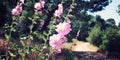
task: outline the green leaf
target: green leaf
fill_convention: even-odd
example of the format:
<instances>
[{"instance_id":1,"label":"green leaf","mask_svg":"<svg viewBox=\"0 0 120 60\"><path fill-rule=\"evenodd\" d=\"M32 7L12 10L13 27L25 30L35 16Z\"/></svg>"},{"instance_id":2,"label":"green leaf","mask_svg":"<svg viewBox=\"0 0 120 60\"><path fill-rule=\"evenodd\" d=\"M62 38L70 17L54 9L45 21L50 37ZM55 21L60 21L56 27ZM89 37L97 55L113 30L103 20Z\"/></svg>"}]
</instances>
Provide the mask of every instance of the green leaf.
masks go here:
<instances>
[{"instance_id":1,"label":"green leaf","mask_svg":"<svg viewBox=\"0 0 120 60\"><path fill-rule=\"evenodd\" d=\"M39 46L37 45L35 45L35 47L38 51L39 50Z\"/></svg>"},{"instance_id":2,"label":"green leaf","mask_svg":"<svg viewBox=\"0 0 120 60\"><path fill-rule=\"evenodd\" d=\"M11 55L9 56L16 57L16 55L9 51L7 52Z\"/></svg>"},{"instance_id":3,"label":"green leaf","mask_svg":"<svg viewBox=\"0 0 120 60\"><path fill-rule=\"evenodd\" d=\"M25 56L25 53L23 53L23 50L18 50L19 55L21 56Z\"/></svg>"},{"instance_id":4,"label":"green leaf","mask_svg":"<svg viewBox=\"0 0 120 60\"><path fill-rule=\"evenodd\" d=\"M33 40L34 39L32 35L29 36L30 40Z\"/></svg>"},{"instance_id":5,"label":"green leaf","mask_svg":"<svg viewBox=\"0 0 120 60\"><path fill-rule=\"evenodd\" d=\"M40 60L45 60L44 57L40 56L39 59Z\"/></svg>"},{"instance_id":6,"label":"green leaf","mask_svg":"<svg viewBox=\"0 0 120 60\"><path fill-rule=\"evenodd\" d=\"M25 46L25 44L21 39L20 42L22 45L23 46Z\"/></svg>"},{"instance_id":7,"label":"green leaf","mask_svg":"<svg viewBox=\"0 0 120 60\"><path fill-rule=\"evenodd\" d=\"M19 49L18 48L18 45L14 44L12 44L12 48L15 50Z\"/></svg>"},{"instance_id":8,"label":"green leaf","mask_svg":"<svg viewBox=\"0 0 120 60\"><path fill-rule=\"evenodd\" d=\"M46 41L46 37L42 34L41 33L40 38L45 41Z\"/></svg>"},{"instance_id":9,"label":"green leaf","mask_svg":"<svg viewBox=\"0 0 120 60\"><path fill-rule=\"evenodd\" d=\"M55 29L57 27L54 25L49 25L48 27L51 29Z\"/></svg>"},{"instance_id":10,"label":"green leaf","mask_svg":"<svg viewBox=\"0 0 120 60\"><path fill-rule=\"evenodd\" d=\"M46 35L48 34L44 31L43 34Z\"/></svg>"},{"instance_id":11,"label":"green leaf","mask_svg":"<svg viewBox=\"0 0 120 60\"><path fill-rule=\"evenodd\" d=\"M33 19L30 17L27 18L32 21Z\"/></svg>"},{"instance_id":12,"label":"green leaf","mask_svg":"<svg viewBox=\"0 0 120 60\"><path fill-rule=\"evenodd\" d=\"M10 38L11 37L7 34L5 34L5 37L8 41Z\"/></svg>"},{"instance_id":13,"label":"green leaf","mask_svg":"<svg viewBox=\"0 0 120 60\"><path fill-rule=\"evenodd\" d=\"M31 49L33 51L38 51L39 50L39 46L38 45L34 45L36 46Z\"/></svg>"},{"instance_id":14,"label":"green leaf","mask_svg":"<svg viewBox=\"0 0 120 60\"><path fill-rule=\"evenodd\" d=\"M28 46L24 46L24 51L25 53L29 53L30 49L30 47Z\"/></svg>"},{"instance_id":15,"label":"green leaf","mask_svg":"<svg viewBox=\"0 0 120 60\"><path fill-rule=\"evenodd\" d=\"M47 48L46 44L44 47L43 45L43 49Z\"/></svg>"}]
</instances>

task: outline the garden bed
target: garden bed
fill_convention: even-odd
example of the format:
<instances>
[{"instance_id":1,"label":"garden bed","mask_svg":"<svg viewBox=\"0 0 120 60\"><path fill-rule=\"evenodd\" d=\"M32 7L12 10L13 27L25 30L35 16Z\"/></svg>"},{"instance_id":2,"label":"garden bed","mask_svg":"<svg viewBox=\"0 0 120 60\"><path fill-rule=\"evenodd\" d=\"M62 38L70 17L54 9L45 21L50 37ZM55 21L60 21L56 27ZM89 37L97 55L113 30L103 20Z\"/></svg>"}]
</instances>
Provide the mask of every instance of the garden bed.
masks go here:
<instances>
[{"instance_id":1,"label":"garden bed","mask_svg":"<svg viewBox=\"0 0 120 60\"><path fill-rule=\"evenodd\" d=\"M51 54L50 57L49 55L49 60L119 60L119 57L114 56L110 55L106 55L105 53L97 52L99 51L94 52L88 51L74 51L68 50L65 46L63 50L62 48L62 52L58 54L53 54L55 55ZM11 47L12 45L11 46L12 43L7 41L4 39L0 39L0 47L1 55L0 53L1 59L6 59L7 60L7 59L11 60L15 59L13 60L20 60L18 58L20 57L18 53L19 52L15 50ZM25 55L27 57L24 57L30 60L35 60L33 59L39 60L38 57L39 56L41 56L39 55L38 54L38 53L34 51L30 51L32 52L28 52L30 53ZM42 56L45 58L48 58L48 56L45 55L45 54L50 52L49 48L45 48L47 49L44 49L43 53L41 55ZM13 57L9 54L6 55L6 51L7 53L9 50L10 52L15 54L15 57Z\"/></svg>"}]
</instances>

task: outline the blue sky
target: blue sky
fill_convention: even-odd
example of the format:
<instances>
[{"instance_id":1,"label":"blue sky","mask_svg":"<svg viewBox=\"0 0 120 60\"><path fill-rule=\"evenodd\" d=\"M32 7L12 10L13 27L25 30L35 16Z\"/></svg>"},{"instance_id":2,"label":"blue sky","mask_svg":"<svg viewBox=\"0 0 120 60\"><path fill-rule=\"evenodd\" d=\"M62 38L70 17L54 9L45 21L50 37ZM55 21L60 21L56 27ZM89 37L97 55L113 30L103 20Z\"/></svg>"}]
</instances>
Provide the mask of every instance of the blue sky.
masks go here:
<instances>
[{"instance_id":1,"label":"blue sky","mask_svg":"<svg viewBox=\"0 0 120 60\"><path fill-rule=\"evenodd\" d=\"M114 18L117 25L118 25L118 24L120 21L120 15L115 11L119 8L117 8L120 3L120 0L112 0L112 4L111 2L107 7L104 8L106 9L98 12L93 13L92 15L96 16L97 15L101 15L102 18L106 20L109 18ZM91 14L91 13L90 12L90 14Z\"/></svg>"}]
</instances>

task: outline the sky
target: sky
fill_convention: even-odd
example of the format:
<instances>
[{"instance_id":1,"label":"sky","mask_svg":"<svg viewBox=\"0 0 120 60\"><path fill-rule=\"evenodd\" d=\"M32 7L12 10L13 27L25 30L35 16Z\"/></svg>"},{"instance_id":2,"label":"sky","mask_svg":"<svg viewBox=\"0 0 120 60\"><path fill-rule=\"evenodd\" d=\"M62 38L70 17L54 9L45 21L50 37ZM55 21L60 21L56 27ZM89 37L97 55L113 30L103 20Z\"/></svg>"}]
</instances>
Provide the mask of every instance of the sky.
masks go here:
<instances>
[{"instance_id":1,"label":"sky","mask_svg":"<svg viewBox=\"0 0 120 60\"><path fill-rule=\"evenodd\" d=\"M120 21L120 16L116 11L118 8L119 3L120 5L120 0L112 0L112 1L109 5L104 8L106 9L98 12L93 13L89 13L95 16L98 15L102 16L100 17L106 20L110 18L113 18L115 21L117 26Z\"/></svg>"}]
</instances>

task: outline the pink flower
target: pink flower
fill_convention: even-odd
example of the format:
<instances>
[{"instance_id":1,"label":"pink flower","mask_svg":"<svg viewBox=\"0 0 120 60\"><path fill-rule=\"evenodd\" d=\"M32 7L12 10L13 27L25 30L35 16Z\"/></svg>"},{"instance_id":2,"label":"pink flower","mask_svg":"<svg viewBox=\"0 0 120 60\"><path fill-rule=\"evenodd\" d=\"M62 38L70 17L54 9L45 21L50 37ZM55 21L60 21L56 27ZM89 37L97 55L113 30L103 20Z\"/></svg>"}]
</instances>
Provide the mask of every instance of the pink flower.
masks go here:
<instances>
[{"instance_id":1,"label":"pink flower","mask_svg":"<svg viewBox=\"0 0 120 60\"><path fill-rule=\"evenodd\" d=\"M40 10L42 7L41 8L40 3L35 3L34 7L36 10Z\"/></svg>"},{"instance_id":2,"label":"pink flower","mask_svg":"<svg viewBox=\"0 0 120 60\"><path fill-rule=\"evenodd\" d=\"M16 11L22 12L22 6L20 5L18 5L14 8L18 10Z\"/></svg>"},{"instance_id":3,"label":"pink flower","mask_svg":"<svg viewBox=\"0 0 120 60\"><path fill-rule=\"evenodd\" d=\"M55 49L56 54L57 53L61 53L61 49Z\"/></svg>"},{"instance_id":4,"label":"pink flower","mask_svg":"<svg viewBox=\"0 0 120 60\"><path fill-rule=\"evenodd\" d=\"M24 4L24 0L20 0L21 3Z\"/></svg>"},{"instance_id":5,"label":"pink flower","mask_svg":"<svg viewBox=\"0 0 120 60\"><path fill-rule=\"evenodd\" d=\"M51 46L56 49L59 48L62 44L61 36L58 34L52 34L54 35L50 36L50 41L49 42L50 46Z\"/></svg>"},{"instance_id":6,"label":"pink flower","mask_svg":"<svg viewBox=\"0 0 120 60\"><path fill-rule=\"evenodd\" d=\"M70 19L68 17L65 22L67 23L71 23Z\"/></svg>"},{"instance_id":7,"label":"pink flower","mask_svg":"<svg viewBox=\"0 0 120 60\"><path fill-rule=\"evenodd\" d=\"M42 11L38 11L38 14L42 15Z\"/></svg>"},{"instance_id":8,"label":"pink flower","mask_svg":"<svg viewBox=\"0 0 120 60\"><path fill-rule=\"evenodd\" d=\"M58 10L61 9L63 9L63 7L62 3L60 4L58 4Z\"/></svg>"},{"instance_id":9,"label":"pink flower","mask_svg":"<svg viewBox=\"0 0 120 60\"><path fill-rule=\"evenodd\" d=\"M69 27L71 27L70 23L66 22L62 22L64 23L59 23L56 27L58 28L56 29L55 29L58 33L59 34L62 36L63 34L63 36L68 34L71 30L71 28Z\"/></svg>"},{"instance_id":10,"label":"pink flower","mask_svg":"<svg viewBox=\"0 0 120 60\"><path fill-rule=\"evenodd\" d=\"M41 2L40 0L41 7L44 8L45 1L43 0Z\"/></svg>"},{"instance_id":11,"label":"pink flower","mask_svg":"<svg viewBox=\"0 0 120 60\"><path fill-rule=\"evenodd\" d=\"M54 14L55 16L60 17L60 15L63 14L59 11L61 10L56 10Z\"/></svg>"},{"instance_id":12,"label":"pink flower","mask_svg":"<svg viewBox=\"0 0 120 60\"><path fill-rule=\"evenodd\" d=\"M66 37L64 36L62 36L58 34L52 34L54 35L50 36L50 38L49 42L50 46L54 48L56 53L61 53L61 51L60 46L66 41Z\"/></svg>"},{"instance_id":13,"label":"pink flower","mask_svg":"<svg viewBox=\"0 0 120 60\"><path fill-rule=\"evenodd\" d=\"M44 19L43 21L40 22L40 26L39 29L40 27L40 31L43 27L45 23Z\"/></svg>"},{"instance_id":14,"label":"pink flower","mask_svg":"<svg viewBox=\"0 0 120 60\"><path fill-rule=\"evenodd\" d=\"M62 43L66 41L66 37L64 36L59 35L61 34L52 34L54 35L50 36L50 41L49 42L50 46L54 47L55 48L59 48L62 44Z\"/></svg>"},{"instance_id":15,"label":"pink flower","mask_svg":"<svg viewBox=\"0 0 120 60\"><path fill-rule=\"evenodd\" d=\"M19 15L21 13L16 9L12 9L11 13L13 14L11 15Z\"/></svg>"},{"instance_id":16,"label":"pink flower","mask_svg":"<svg viewBox=\"0 0 120 60\"><path fill-rule=\"evenodd\" d=\"M34 8L37 10L41 10L41 8L44 8L45 1L43 0L38 3L35 3Z\"/></svg>"},{"instance_id":17,"label":"pink flower","mask_svg":"<svg viewBox=\"0 0 120 60\"><path fill-rule=\"evenodd\" d=\"M59 34L61 37L61 42L63 43L67 41L67 38L64 36Z\"/></svg>"},{"instance_id":18,"label":"pink flower","mask_svg":"<svg viewBox=\"0 0 120 60\"><path fill-rule=\"evenodd\" d=\"M17 5L13 10L12 8L12 12L11 10L12 15L19 15L20 13L21 11L22 13L22 6L21 5Z\"/></svg>"},{"instance_id":19,"label":"pink flower","mask_svg":"<svg viewBox=\"0 0 120 60\"><path fill-rule=\"evenodd\" d=\"M56 17L60 17L61 14L62 16L63 10L63 5L62 4L58 4L58 10L56 10L54 14Z\"/></svg>"}]
</instances>

